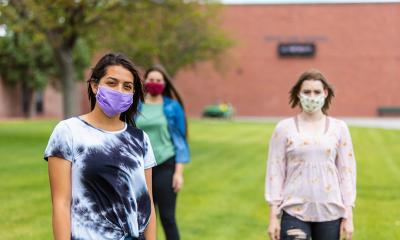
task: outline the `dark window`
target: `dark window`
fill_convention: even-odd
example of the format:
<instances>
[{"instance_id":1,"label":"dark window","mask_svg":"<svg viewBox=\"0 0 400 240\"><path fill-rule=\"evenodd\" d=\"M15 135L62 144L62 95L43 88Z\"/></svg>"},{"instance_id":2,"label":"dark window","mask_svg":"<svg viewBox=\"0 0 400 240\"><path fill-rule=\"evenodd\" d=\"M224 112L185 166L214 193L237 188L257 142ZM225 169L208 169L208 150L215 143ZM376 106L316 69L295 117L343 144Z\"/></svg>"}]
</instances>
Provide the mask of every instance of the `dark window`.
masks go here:
<instances>
[{"instance_id":1,"label":"dark window","mask_svg":"<svg viewBox=\"0 0 400 240\"><path fill-rule=\"evenodd\" d=\"M43 91L37 91L35 95L35 109L37 114L42 114L43 112Z\"/></svg>"},{"instance_id":2,"label":"dark window","mask_svg":"<svg viewBox=\"0 0 400 240\"><path fill-rule=\"evenodd\" d=\"M278 52L279 56L284 57L310 57L314 56L316 51L316 47L314 43L280 43L278 46Z\"/></svg>"}]
</instances>

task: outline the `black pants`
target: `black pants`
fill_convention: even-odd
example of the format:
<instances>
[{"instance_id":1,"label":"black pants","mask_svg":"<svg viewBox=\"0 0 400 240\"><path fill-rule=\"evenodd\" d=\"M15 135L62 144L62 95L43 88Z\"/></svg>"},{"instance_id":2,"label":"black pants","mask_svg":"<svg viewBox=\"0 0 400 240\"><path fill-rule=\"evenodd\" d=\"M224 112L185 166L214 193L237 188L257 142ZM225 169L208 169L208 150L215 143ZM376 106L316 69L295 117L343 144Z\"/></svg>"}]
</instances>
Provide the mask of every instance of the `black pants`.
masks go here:
<instances>
[{"instance_id":1,"label":"black pants","mask_svg":"<svg viewBox=\"0 0 400 240\"><path fill-rule=\"evenodd\" d=\"M172 179L175 169L175 157L172 157L163 163L157 166L152 169L152 182L153 198L155 206L159 213L160 218L164 231L167 240L179 240L179 233L176 221L175 214L177 194L173 191L172 184Z\"/></svg>"},{"instance_id":2,"label":"black pants","mask_svg":"<svg viewBox=\"0 0 400 240\"><path fill-rule=\"evenodd\" d=\"M283 212L281 224L281 228L280 239L283 240L319 240L339 240L340 236L340 229L341 219L331 221L323 222L305 222L298 219L290 215L285 212Z\"/></svg>"}]
</instances>

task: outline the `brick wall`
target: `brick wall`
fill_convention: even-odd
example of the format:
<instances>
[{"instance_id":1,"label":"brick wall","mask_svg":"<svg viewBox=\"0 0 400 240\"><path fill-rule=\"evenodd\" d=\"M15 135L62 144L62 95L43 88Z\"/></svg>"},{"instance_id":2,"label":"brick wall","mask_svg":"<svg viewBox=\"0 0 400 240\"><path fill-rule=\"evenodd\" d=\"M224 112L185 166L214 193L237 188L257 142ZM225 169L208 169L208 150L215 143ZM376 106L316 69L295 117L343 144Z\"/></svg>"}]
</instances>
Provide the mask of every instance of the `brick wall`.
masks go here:
<instances>
[{"instance_id":1,"label":"brick wall","mask_svg":"<svg viewBox=\"0 0 400 240\"><path fill-rule=\"evenodd\" d=\"M325 5L227 5L224 9L222 19L223 28L236 40L236 45L225 57L220 70L215 70L212 63L201 63L193 70L180 71L176 77L176 84L183 96L190 116L198 116L205 105L221 101L231 102L236 108L239 116L279 116L290 115L297 112L288 108L288 91L303 71L312 67L319 68L336 88L336 94L330 114L344 116L375 116L377 106L400 106L400 98L398 94L400 87L400 4L327 4ZM317 48L315 57L309 58L280 58L277 54L277 43L282 42L311 42L315 43Z\"/></svg>"},{"instance_id":2,"label":"brick wall","mask_svg":"<svg viewBox=\"0 0 400 240\"><path fill-rule=\"evenodd\" d=\"M20 96L20 90L16 87L11 87L5 84L4 83L0 77L0 118L11 117L21 117L22 115L22 104L21 99L16 96Z\"/></svg>"}]
</instances>

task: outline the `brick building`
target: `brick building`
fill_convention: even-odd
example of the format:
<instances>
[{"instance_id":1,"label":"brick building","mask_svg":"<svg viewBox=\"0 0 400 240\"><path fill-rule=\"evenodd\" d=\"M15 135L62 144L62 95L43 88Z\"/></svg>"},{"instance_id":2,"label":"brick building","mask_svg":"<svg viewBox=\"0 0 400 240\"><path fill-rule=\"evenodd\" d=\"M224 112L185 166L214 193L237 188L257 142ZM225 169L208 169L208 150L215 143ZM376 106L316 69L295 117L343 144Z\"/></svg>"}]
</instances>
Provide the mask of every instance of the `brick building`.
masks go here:
<instances>
[{"instance_id":1,"label":"brick building","mask_svg":"<svg viewBox=\"0 0 400 240\"><path fill-rule=\"evenodd\" d=\"M382 106L400 107L400 97L398 93L400 89L400 1L373 1L369 3L339 3L333 0L326 3L291 4L248 4L228 4L224 5L221 17L222 26L235 41L235 45L225 56L221 66L217 70L208 62L198 64L195 69L184 70L178 73L175 79L177 87L183 96L189 115L198 117L205 105L220 102L230 102L240 116L286 116L295 113L288 106L288 91L303 71L311 67L320 69L337 90L330 114L338 116L376 116L378 108ZM17 97L19 92L0 83L0 117L17 117L23 114L16 107L20 104ZM43 95L43 116L61 117L61 97L53 88L47 88ZM78 85L77 96L81 98L82 111L88 110L84 87Z\"/></svg>"},{"instance_id":2,"label":"brick building","mask_svg":"<svg viewBox=\"0 0 400 240\"><path fill-rule=\"evenodd\" d=\"M240 116L283 116L295 113L288 106L288 91L303 71L312 67L320 69L337 90L330 114L342 116L376 116L378 106L400 106L400 3L359 3L354 4L249 4L227 5L224 9L222 18L223 26L236 41L236 45L225 58L223 73L215 71L210 63L202 63L194 70L180 72L176 79L178 88L183 94L189 113L198 116L205 105L215 102L224 101L232 103ZM315 45L315 55L306 57L281 57L278 53L278 46L285 43L300 44L306 43Z\"/></svg>"}]
</instances>

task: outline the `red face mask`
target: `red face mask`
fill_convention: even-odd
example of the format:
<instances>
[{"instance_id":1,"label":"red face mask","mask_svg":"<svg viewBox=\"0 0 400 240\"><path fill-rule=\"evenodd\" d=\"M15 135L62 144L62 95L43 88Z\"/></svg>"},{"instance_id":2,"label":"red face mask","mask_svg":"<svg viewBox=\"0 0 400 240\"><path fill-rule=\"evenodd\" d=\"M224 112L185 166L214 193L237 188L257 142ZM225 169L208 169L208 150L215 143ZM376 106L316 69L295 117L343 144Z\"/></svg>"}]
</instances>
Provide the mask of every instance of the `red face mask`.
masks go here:
<instances>
[{"instance_id":1,"label":"red face mask","mask_svg":"<svg viewBox=\"0 0 400 240\"><path fill-rule=\"evenodd\" d=\"M146 83L145 84L145 88L147 92L153 96L156 96L163 93L165 86L166 85L162 83L148 82Z\"/></svg>"}]
</instances>

